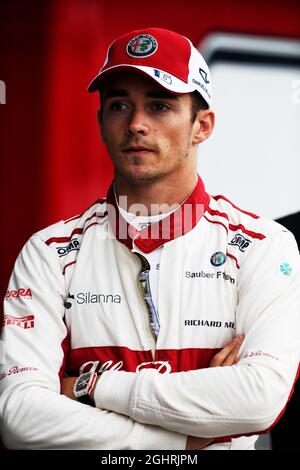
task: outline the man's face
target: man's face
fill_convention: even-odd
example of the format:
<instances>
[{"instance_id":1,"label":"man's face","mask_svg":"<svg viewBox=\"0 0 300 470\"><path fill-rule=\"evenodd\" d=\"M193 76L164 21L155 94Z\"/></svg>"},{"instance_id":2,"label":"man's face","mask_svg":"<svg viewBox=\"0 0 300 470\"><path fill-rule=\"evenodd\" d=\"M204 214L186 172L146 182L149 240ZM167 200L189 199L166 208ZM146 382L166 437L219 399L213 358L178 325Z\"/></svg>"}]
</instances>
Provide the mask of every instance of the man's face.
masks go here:
<instances>
[{"instance_id":1,"label":"man's face","mask_svg":"<svg viewBox=\"0 0 300 470\"><path fill-rule=\"evenodd\" d=\"M139 184L153 181L173 173L179 175L186 165L190 165L195 146L193 135L195 125L191 119L192 99L190 94L175 95L162 88L152 80L137 72L125 71L111 76L107 81L103 89L102 116L100 124L102 136L114 165L116 175L133 184Z\"/></svg>"}]
</instances>

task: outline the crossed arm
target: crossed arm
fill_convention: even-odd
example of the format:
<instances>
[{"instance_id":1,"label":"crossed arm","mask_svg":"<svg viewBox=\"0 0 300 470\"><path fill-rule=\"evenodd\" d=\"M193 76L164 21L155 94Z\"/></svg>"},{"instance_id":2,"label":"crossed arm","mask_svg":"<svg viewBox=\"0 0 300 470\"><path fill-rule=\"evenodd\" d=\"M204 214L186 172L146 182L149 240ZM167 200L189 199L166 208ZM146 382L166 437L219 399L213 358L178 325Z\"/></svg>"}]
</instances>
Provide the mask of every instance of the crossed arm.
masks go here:
<instances>
[{"instance_id":1,"label":"crossed arm","mask_svg":"<svg viewBox=\"0 0 300 470\"><path fill-rule=\"evenodd\" d=\"M72 389L75 378L63 379L62 394L58 375L62 362L63 355L61 344L68 332L63 321L64 309L65 284L57 258L39 237L35 236L25 247L17 262L9 289L19 290L24 285L35 286L34 297L28 301L18 301L16 313L24 312L35 317L36 325L35 329L21 329L13 325L6 328L5 342L6 364L0 378L0 412L4 444L9 448L28 449L79 449L165 449L200 448L199 436L207 438L206 445L215 437L256 433L271 426L285 406L293 384L299 363L299 281L300 271L297 246L291 244L286 233L280 232L274 241L270 238L263 242L247 262L247 272L241 272L239 282L239 301L236 312L237 330L245 333L241 358L235 368L234 350L223 350L214 357L209 368L182 373L160 374L150 368L134 374L122 371L104 372L95 391L96 408L83 405L66 397ZM292 275L284 276L279 269L283 260L293 265ZM15 314L12 305L7 302L7 315ZM265 253L272 253L267 262Z\"/></svg>"},{"instance_id":2,"label":"crossed arm","mask_svg":"<svg viewBox=\"0 0 300 470\"><path fill-rule=\"evenodd\" d=\"M209 367L217 367L232 366L238 362L238 353L244 337L244 335L240 334L231 341L220 351L212 358L210 362ZM197 450L202 449L207 446L214 441L214 438L205 438L190 436L189 435L186 444L186 450ZM76 399L73 393L73 388L77 377L63 377L61 381L61 394L62 394L71 399L76 400ZM101 381L101 375L97 380L97 381ZM95 384L101 387L101 384Z\"/></svg>"}]
</instances>

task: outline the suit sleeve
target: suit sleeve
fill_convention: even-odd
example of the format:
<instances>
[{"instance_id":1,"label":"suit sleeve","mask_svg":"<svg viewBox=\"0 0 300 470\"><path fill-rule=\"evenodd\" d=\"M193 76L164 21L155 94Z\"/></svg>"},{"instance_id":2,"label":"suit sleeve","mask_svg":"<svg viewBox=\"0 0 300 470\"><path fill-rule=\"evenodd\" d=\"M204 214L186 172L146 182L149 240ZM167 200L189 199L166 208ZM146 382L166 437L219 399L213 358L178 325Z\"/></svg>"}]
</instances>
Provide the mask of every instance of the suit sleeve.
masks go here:
<instances>
[{"instance_id":1,"label":"suit sleeve","mask_svg":"<svg viewBox=\"0 0 300 470\"><path fill-rule=\"evenodd\" d=\"M245 333L245 338L240 352L241 356L238 364L230 367L219 367L168 374L160 374L155 370L147 369L135 374L118 371L108 371L104 373L96 387L95 394L97 406L123 414L142 423L161 425L170 430L181 429L184 433L201 437L215 437L245 435L264 431L276 421L286 405L295 381L299 364L300 348L300 280L299 253L293 236L287 232L278 232L260 242L250 250L240 270L236 316L237 333Z\"/></svg>"},{"instance_id":2,"label":"suit sleeve","mask_svg":"<svg viewBox=\"0 0 300 470\"><path fill-rule=\"evenodd\" d=\"M59 373L62 367L64 353L62 345L68 333L63 319L64 315L65 286L58 260L55 255L39 236L35 235L29 240L18 257L9 285L9 294L5 300L4 323L1 345L2 350L0 380L0 413L3 444L8 448L13 449L185 449L186 436L154 426L141 424L129 417L121 414L88 406L72 400L60 394L60 382Z\"/></svg>"}]
</instances>

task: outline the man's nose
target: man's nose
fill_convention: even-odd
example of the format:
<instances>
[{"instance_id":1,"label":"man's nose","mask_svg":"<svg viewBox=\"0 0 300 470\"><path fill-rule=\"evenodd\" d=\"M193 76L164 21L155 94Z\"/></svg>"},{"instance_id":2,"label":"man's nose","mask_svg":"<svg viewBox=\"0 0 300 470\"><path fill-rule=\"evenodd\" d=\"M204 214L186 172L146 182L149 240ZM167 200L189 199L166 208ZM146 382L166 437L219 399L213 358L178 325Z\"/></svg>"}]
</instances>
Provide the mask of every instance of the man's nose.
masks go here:
<instances>
[{"instance_id":1,"label":"man's nose","mask_svg":"<svg viewBox=\"0 0 300 470\"><path fill-rule=\"evenodd\" d=\"M138 134L145 135L149 133L150 129L148 120L145 112L141 110L134 109L130 115L129 119L128 128L128 133L131 134Z\"/></svg>"}]
</instances>

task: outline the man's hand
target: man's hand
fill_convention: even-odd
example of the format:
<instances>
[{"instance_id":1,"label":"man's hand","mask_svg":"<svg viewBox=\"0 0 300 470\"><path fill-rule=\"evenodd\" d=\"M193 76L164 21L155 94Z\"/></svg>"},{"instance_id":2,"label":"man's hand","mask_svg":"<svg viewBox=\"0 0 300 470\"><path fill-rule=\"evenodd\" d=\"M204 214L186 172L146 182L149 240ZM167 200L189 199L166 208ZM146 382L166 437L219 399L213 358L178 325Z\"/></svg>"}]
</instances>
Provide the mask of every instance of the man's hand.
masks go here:
<instances>
[{"instance_id":1,"label":"man's hand","mask_svg":"<svg viewBox=\"0 0 300 470\"><path fill-rule=\"evenodd\" d=\"M237 357L239 350L244 338L244 335L240 334L231 341L220 351L212 358L210 362L209 367L232 366L238 362ZM214 441L214 438L205 438L190 436L188 436L186 446L186 450L200 450L207 446Z\"/></svg>"},{"instance_id":2,"label":"man's hand","mask_svg":"<svg viewBox=\"0 0 300 470\"><path fill-rule=\"evenodd\" d=\"M238 335L231 341L220 351L212 358L210 362L209 367L228 366L232 366L238 362L237 357L239 350L244 338L244 334Z\"/></svg>"},{"instance_id":3,"label":"man's hand","mask_svg":"<svg viewBox=\"0 0 300 470\"><path fill-rule=\"evenodd\" d=\"M76 399L73 393L73 388L77 378L79 377L62 377L61 382L61 394L62 394L74 400L76 400Z\"/></svg>"},{"instance_id":4,"label":"man's hand","mask_svg":"<svg viewBox=\"0 0 300 470\"><path fill-rule=\"evenodd\" d=\"M75 398L73 391L73 388L78 377L62 377L61 382L61 393L71 399L76 400L76 396ZM96 380L94 387L91 394L91 398L94 399L93 395L97 384L97 382L100 378L100 375Z\"/></svg>"},{"instance_id":5,"label":"man's hand","mask_svg":"<svg viewBox=\"0 0 300 470\"><path fill-rule=\"evenodd\" d=\"M244 338L244 335L240 334L231 341L220 351L211 359L209 366L210 367L231 366L237 363L237 357L239 350ZM214 438L205 438L189 436L188 437L186 445L186 450L200 450L207 446L214 441ZM69 398L76 400L76 399L73 393L73 388L77 377L63 377L61 380L61 393Z\"/></svg>"}]
</instances>

